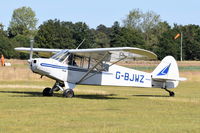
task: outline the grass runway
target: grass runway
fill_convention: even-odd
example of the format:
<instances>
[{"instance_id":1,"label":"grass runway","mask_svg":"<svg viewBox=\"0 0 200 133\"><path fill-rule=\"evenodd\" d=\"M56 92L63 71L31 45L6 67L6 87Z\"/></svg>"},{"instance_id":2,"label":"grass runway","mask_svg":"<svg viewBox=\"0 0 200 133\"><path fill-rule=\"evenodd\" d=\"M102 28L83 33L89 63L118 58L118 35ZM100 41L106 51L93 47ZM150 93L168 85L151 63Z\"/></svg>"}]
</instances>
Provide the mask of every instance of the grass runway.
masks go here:
<instances>
[{"instance_id":1,"label":"grass runway","mask_svg":"<svg viewBox=\"0 0 200 133\"><path fill-rule=\"evenodd\" d=\"M188 81L180 83L179 87L174 89L176 96L174 97L168 97L168 93L161 89L145 88L119 87L87 86L77 86L75 90L75 97L70 99L62 97L62 93L56 93L54 97L43 97L41 92L45 86L52 86L53 81L46 79L39 80L39 76L27 76L31 79L33 78L37 80L24 79L7 81L0 81L0 133L23 133L27 132L32 133L53 133L55 132L60 133L64 132L75 133L79 132L82 133L162 133L200 133L200 83L199 70L195 70L195 72L181 72L181 76L187 77ZM28 69L24 67L23 69Z\"/></svg>"}]
</instances>

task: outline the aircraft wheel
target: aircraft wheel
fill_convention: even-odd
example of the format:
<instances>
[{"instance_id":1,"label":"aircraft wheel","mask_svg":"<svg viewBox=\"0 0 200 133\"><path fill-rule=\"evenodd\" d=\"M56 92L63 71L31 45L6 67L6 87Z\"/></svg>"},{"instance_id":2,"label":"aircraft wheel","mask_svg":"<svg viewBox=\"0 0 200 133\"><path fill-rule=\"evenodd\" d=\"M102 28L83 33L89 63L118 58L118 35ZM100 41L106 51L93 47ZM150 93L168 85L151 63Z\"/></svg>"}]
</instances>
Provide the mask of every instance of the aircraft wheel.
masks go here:
<instances>
[{"instance_id":1,"label":"aircraft wheel","mask_svg":"<svg viewBox=\"0 0 200 133\"><path fill-rule=\"evenodd\" d=\"M68 98L72 98L74 95L74 91L71 89L66 89L68 90L64 90L63 95L64 97Z\"/></svg>"},{"instance_id":2,"label":"aircraft wheel","mask_svg":"<svg viewBox=\"0 0 200 133\"><path fill-rule=\"evenodd\" d=\"M53 91L52 93L51 88L48 88L48 87L44 89L43 92L43 96L53 96Z\"/></svg>"},{"instance_id":3,"label":"aircraft wheel","mask_svg":"<svg viewBox=\"0 0 200 133\"><path fill-rule=\"evenodd\" d=\"M175 93L173 92L169 92L170 96L173 97L175 96Z\"/></svg>"}]
</instances>

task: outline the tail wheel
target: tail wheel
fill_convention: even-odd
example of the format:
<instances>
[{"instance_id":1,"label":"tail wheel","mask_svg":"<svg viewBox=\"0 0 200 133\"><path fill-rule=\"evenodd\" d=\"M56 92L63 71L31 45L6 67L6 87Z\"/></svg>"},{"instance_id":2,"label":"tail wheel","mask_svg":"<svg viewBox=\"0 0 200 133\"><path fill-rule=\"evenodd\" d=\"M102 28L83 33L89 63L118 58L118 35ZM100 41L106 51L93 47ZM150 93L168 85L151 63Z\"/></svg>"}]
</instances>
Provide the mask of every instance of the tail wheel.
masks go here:
<instances>
[{"instance_id":1,"label":"tail wheel","mask_svg":"<svg viewBox=\"0 0 200 133\"><path fill-rule=\"evenodd\" d=\"M174 97L175 95L175 93L171 91L172 92L169 92L170 97Z\"/></svg>"},{"instance_id":2,"label":"tail wheel","mask_svg":"<svg viewBox=\"0 0 200 133\"><path fill-rule=\"evenodd\" d=\"M48 87L44 89L43 92L43 96L53 96L53 90L52 92L50 87L49 89Z\"/></svg>"},{"instance_id":3,"label":"tail wheel","mask_svg":"<svg viewBox=\"0 0 200 133\"><path fill-rule=\"evenodd\" d=\"M175 95L175 93L174 92L169 90L165 88L163 89L168 92L170 97L174 97Z\"/></svg>"},{"instance_id":4,"label":"tail wheel","mask_svg":"<svg viewBox=\"0 0 200 133\"><path fill-rule=\"evenodd\" d=\"M74 95L74 91L71 89L66 89L68 90L64 90L63 95L64 97L68 98L72 98Z\"/></svg>"}]
</instances>

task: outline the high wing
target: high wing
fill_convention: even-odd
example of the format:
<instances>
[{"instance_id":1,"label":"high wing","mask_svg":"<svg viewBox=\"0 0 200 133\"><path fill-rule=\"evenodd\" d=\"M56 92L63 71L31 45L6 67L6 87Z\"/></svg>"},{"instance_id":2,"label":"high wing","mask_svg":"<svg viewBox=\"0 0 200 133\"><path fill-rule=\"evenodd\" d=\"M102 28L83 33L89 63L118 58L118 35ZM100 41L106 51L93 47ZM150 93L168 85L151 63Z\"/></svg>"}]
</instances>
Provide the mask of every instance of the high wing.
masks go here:
<instances>
[{"instance_id":1,"label":"high wing","mask_svg":"<svg viewBox=\"0 0 200 133\"><path fill-rule=\"evenodd\" d=\"M109 61L113 58L117 58L117 59L126 57L128 59L136 58L143 59L149 59L154 60L152 59L157 59L157 55L154 53L150 51L138 48L130 47L117 47L115 48L101 48L83 49L69 49L68 52L79 56L90 57L97 60L102 59L100 58L104 57L103 61ZM56 53L61 51L63 49L55 49L37 48L33 48L33 52L35 52L40 55L46 57L48 57ZM15 48L16 51L24 52L25 53L30 53L28 52L32 49L28 48L20 47L19 48Z\"/></svg>"},{"instance_id":2,"label":"high wing","mask_svg":"<svg viewBox=\"0 0 200 133\"><path fill-rule=\"evenodd\" d=\"M157 59L157 55L150 51L138 48L130 47L118 47L114 48L102 48L84 49L72 49L67 52L72 53L76 55L88 57L92 57L93 59L97 59L97 60L104 56L107 52L108 54L108 56L103 60L105 61L109 61L114 58L116 58L117 59L126 57L128 59L136 58L143 59L151 59L149 60Z\"/></svg>"},{"instance_id":3,"label":"high wing","mask_svg":"<svg viewBox=\"0 0 200 133\"><path fill-rule=\"evenodd\" d=\"M39 55L39 56L46 57L50 57L56 53L62 51L62 49L55 49L41 48L33 48L33 52ZM28 53L29 54L31 50L31 48L22 47L18 47L14 49L17 51L19 51L24 53Z\"/></svg>"}]
</instances>

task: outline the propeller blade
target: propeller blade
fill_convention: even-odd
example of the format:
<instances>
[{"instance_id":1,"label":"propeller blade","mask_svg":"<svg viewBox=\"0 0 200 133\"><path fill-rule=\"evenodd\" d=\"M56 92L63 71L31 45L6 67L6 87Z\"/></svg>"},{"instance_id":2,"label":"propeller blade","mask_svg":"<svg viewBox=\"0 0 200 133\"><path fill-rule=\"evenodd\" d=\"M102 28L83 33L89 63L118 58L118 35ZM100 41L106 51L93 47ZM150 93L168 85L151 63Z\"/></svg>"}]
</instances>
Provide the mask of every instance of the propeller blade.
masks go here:
<instances>
[{"instance_id":1,"label":"propeller blade","mask_svg":"<svg viewBox=\"0 0 200 133\"><path fill-rule=\"evenodd\" d=\"M33 46L34 40L32 38L30 41L30 61L32 61L33 53Z\"/></svg>"}]
</instances>

